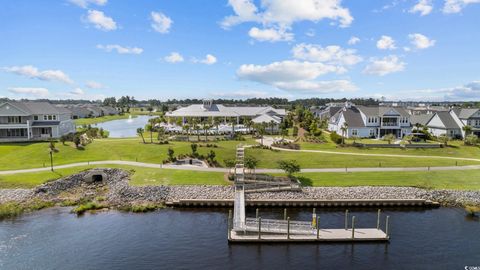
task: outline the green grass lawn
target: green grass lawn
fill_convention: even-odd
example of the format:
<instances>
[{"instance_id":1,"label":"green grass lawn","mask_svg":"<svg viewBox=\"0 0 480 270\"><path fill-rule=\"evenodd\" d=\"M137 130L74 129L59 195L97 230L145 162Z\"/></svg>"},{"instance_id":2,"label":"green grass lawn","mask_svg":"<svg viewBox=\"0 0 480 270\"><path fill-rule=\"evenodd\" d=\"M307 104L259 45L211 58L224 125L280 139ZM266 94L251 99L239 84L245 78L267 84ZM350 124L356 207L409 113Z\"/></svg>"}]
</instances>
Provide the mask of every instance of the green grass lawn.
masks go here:
<instances>
[{"instance_id":1,"label":"green grass lawn","mask_svg":"<svg viewBox=\"0 0 480 270\"><path fill-rule=\"evenodd\" d=\"M139 185L137 186L149 185L229 185L228 181L224 180L224 173L214 172L207 172L189 171L164 169L146 168L130 166L116 165L105 165L101 167L112 168L120 168L132 171L131 181L131 185ZM93 167L95 166L84 166L72 168L55 170L54 172L49 171L32 173L25 173L10 175L0 175L0 188L32 188L43 183L61 178Z\"/></svg>"},{"instance_id":2,"label":"green grass lawn","mask_svg":"<svg viewBox=\"0 0 480 270\"><path fill-rule=\"evenodd\" d=\"M112 115L99 117L93 118L87 118L75 119L74 121L77 126L88 125L90 124L91 125L95 124L109 121L122 119L126 119L130 117L130 114L124 114L122 115ZM132 115L132 117L137 117L134 115Z\"/></svg>"},{"instance_id":3,"label":"green grass lawn","mask_svg":"<svg viewBox=\"0 0 480 270\"><path fill-rule=\"evenodd\" d=\"M365 172L343 173L303 173L297 174L303 185L310 186L408 186L433 189L448 189L471 190L480 190L480 170L465 170L463 171L450 171L396 172Z\"/></svg>"},{"instance_id":4,"label":"green grass lawn","mask_svg":"<svg viewBox=\"0 0 480 270\"><path fill-rule=\"evenodd\" d=\"M374 148L341 147L337 147L335 143L331 142L328 136L326 135L328 142L324 143L318 143L300 142L301 149L310 150L318 150L331 151L344 152L361 153L384 154L413 155L438 156L463 157L468 158L476 158L480 159L480 146L465 146L462 141L455 141L449 142L449 146L445 148L421 149ZM362 140L357 140L357 142L368 143L373 143L371 139L366 139ZM350 139L345 143L353 143ZM382 141L377 141L377 143L386 143Z\"/></svg>"},{"instance_id":5,"label":"green grass lawn","mask_svg":"<svg viewBox=\"0 0 480 270\"><path fill-rule=\"evenodd\" d=\"M91 161L112 160L122 160L155 163L160 163L167 158L167 150L170 146L175 150L175 155L191 153L190 142L171 142L167 145L151 144L143 144L140 138L130 138L126 139L98 139L81 150L74 148L69 141L65 146L57 142L58 153L54 153L54 164L57 165ZM452 166L456 164L461 165L480 164L480 162L429 158L408 158L342 155L334 154L299 152L274 151L261 149L247 149L246 153L259 159L258 168L276 168L279 160L295 159L304 168L350 167L399 167L434 166ZM14 143L0 144L0 170L9 170L33 168L49 166L50 161L48 151L48 143L41 142L37 143ZM235 158L235 148L239 143L248 144L254 144L253 140L249 138L245 141L217 141L218 148L198 147L199 153L205 155L211 150L215 151L217 160L223 165L223 160ZM464 150L459 150L464 154L448 153L449 149L432 149L446 152L438 152L438 155L454 157L468 156ZM373 151L352 148L355 152L364 153L378 153ZM412 154L408 151L402 152L392 151L387 153L399 153ZM460 149L467 149L472 152L475 148L464 147ZM416 153L426 154L424 151ZM477 154L474 158L480 158ZM427 152L432 156L432 152Z\"/></svg>"}]
</instances>

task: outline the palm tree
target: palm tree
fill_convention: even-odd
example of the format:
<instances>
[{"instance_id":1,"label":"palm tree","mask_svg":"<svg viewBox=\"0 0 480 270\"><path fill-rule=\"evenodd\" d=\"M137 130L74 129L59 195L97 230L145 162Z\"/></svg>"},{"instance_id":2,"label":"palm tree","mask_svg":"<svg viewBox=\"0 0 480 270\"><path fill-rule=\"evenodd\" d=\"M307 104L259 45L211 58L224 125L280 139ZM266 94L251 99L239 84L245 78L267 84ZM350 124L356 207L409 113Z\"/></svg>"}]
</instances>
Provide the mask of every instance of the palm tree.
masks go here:
<instances>
[{"instance_id":1,"label":"palm tree","mask_svg":"<svg viewBox=\"0 0 480 270\"><path fill-rule=\"evenodd\" d=\"M247 119L245 123L245 125L247 128L249 134L251 132L251 128L252 128L254 124L252 120L251 119Z\"/></svg>"},{"instance_id":2,"label":"palm tree","mask_svg":"<svg viewBox=\"0 0 480 270\"><path fill-rule=\"evenodd\" d=\"M215 116L213 120L213 124L216 128L216 131L218 137L219 131L219 126L221 122L220 118L216 117Z\"/></svg>"},{"instance_id":3,"label":"palm tree","mask_svg":"<svg viewBox=\"0 0 480 270\"><path fill-rule=\"evenodd\" d=\"M258 133L261 137L261 145L263 145L263 139L265 132L265 123L261 123L256 125L256 129Z\"/></svg>"},{"instance_id":4,"label":"palm tree","mask_svg":"<svg viewBox=\"0 0 480 270\"><path fill-rule=\"evenodd\" d=\"M275 121L271 120L270 123L271 133L273 136L275 124Z\"/></svg>"},{"instance_id":5,"label":"palm tree","mask_svg":"<svg viewBox=\"0 0 480 270\"><path fill-rule=\"evenodd\" d=\"M342 144L345 144L345 137L348 132L348 125L345 121L341 128L342 134Z\"/></svg>"},{"instance_id":6,"label":"palm tree","mask_svg":"<svg viewBox=\"0 0 480 270\"><path fill-rule=\"evenodd\" d=\"M207 135L207 131L210 127L207 122L203 122L202 127L204 132L205 140L206 141L208 140Z\"/></svg>"},{"instance_id":7,"label":"palm tree","mask_svg":"<svg viewBox=\"0 0 480 270\"><path fill-rule=\"evenodd\" d=\"M148 123L150 124L145 125L145 130L151 133L150 134L151 143L153 143L153 132L154 128L152 123Z\"/></svg>"},{"instance_id":8,"label":"palm tree","mask_svg":"<svg viewBox=\"0 0 480 270\"><path fill-rule=\"evenodd\" d=\"M470 125L466 125L462 127L462 128L465 133L465 137L471 134L472 130L472 127Z\"/></svg>"},{"instance_id":9,"label":"palm tree","mask_svg":"<svg viewBox=\"0 0 480 270\"><path fill-rule=\"evenodd\" d=\"M144 131L144 129L142 128L137 128L137 135L141 136L142 139L144 144L146 143L143 135Z\"/></svg>"},{"instance_id":10,"label":"palm tree","mask_svg":"<svg viewBox=\"0 0 480 270\"><path fill-rule=\"evenodd\" d=\"M199 130L200 129L198 124L198 120L197 118L193 118L192 121L193 125L193 129L194 129L197 135L197 141L200 141L200 137Z\"/></svg>"},{"instance_id":11,"label":"palm tree","mask_svg":"<svg viewBox=\"0 0 480 270\"><path fill-rule=\"evenodd\" d=\"M187 137L187 141L189 141L189 135L190 125L188 124L184 124L182 127L183 130L186 131Z\"/></svg>"}]
</instances>

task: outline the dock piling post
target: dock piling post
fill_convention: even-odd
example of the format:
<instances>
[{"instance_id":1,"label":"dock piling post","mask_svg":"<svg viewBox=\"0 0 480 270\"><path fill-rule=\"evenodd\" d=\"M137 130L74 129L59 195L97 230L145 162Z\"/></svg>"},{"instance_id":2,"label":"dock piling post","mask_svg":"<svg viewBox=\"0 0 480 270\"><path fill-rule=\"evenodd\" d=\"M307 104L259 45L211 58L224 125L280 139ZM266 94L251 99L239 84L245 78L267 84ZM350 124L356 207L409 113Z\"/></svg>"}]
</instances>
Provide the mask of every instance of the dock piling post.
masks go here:
<instances>
[{"instance_id":1,"label":"dock piling post","mask_svg":"<svg viewBox=\"0 0 480 270\"><path fill-rule=\"evenodd\" d=\"M229 210L228 221L228 240L231 240L231 236L232 224L232 210Z\"/></svg>"},{"instance_id":2,"label":"dock piling post","mask_svg":"<svg viewBox=\"0 0 480 270\"><path fill-rule=\"evenodd\" d=\"M355 229L355 216L352 216L352 239L354 239Z\"/></svg>"},{"instance_id":3,"label":"dock piling post","mask_svg":"<svg viewBox=\"0 0 480 270\"><path fill-rule=\"evenodd\" d=\"M259 217L259 210L260 209L256 208L256 219L260 218Z\"/></svg>"},{"instance_id":4,"label":"dock piling post","mask_svg":"<svg viewBox=\"0 0 480 270\"><path fill-rule=\"evenodd\" d=\"M284 220L288 219L287 218L287 208L284 208Z\"/></svg>"},{"instance_id":5,"label":"dock piling post","mask_svg":"<svg viewBox=\"0 0 480 270\"><path fill-rule=\"evenodd\" d=\"M380 223L381 209L378 209L377 216L377 230L381 229L380 228Z\"/></svg>"},{"instance_id":6,"label":"dock piling post","mask_svg":"<svg viewBox=\"0 0 480 270\"><path fill-rule=\"evenodd\" d=\"M258 220L258 239L261 239L261 217L259 217Z\"/></svg>"},{"instance_id":7,"label":"dock piling post","mask_svg":"<svg viewBox=\"0 0 480 270\"><path fill-rule=\"evenodd\" d=\"M345 230L349 229L348 228L348 211L349 213L348 208L345 212Z\"/></svg>"},{"instance_id":8,"label":"dock piling post","mask_svg":"<svg viewBox=\"0 0 480 270\"><path fill-rule=\"evenodd\" d=\"M389 216L387 216L386 219L386 225L385 223L386 228L385 231L386 237L389 237Z\"/></svg>"},{"instance_id":9,"label":"dock piling post","mask_svg":"<svg viewBox=\"0 0 480 270\"><path fill-rule=\"evenodd\" d=\"M319 239L320 224L319 223L320 221L320 217L317 217L316 227L317 233L317 239Z\"/></svg>"},{"instance_id":10,"label":"dock piling post","mask_svg":"<svg viewBox=\"0 0 480 270\"><path fill-rule=\"evenodd\" d=\"M288 217L287 220L287 239L290 239L290 217Z\"/></svg>"}]
</instances>

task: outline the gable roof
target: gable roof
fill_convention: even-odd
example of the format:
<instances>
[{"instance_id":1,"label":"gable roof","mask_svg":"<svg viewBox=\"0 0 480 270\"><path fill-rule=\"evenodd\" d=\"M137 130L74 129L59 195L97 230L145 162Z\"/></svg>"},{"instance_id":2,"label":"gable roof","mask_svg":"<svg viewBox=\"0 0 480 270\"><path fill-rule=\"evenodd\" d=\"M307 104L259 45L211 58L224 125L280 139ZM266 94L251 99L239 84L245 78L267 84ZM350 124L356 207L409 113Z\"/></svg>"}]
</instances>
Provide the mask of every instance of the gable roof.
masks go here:
<instances>
[{"instance_id":1,"label":"gable roof","mask_svg":"<svg viewBox=\"0 0 480 270\"><path fill-rule=\"evenodd\" d=\"M397 114L401 116L409 116L409 114L405 109L400 107L380 106L354 106L357 108L363 113L367 116L383 116L387 114L392 110Z\"/></svg>"},{"instance_id":2,"label":"gable roof","mask_svg":"<svg viewBox=\"0 0 480 270\"><path fill-rule=\"evenodd\" d=\"M459 129L461 128L457 123L449 112L446 112L443 111L435 113L436 117L437 115L441 121L446 129ZM430 123L433 118L433 116L429 121L428 123Z\"/></svg>"},{"instance_id":3,"label":"gable roof","mask_svg":"<svg viewBox=\"0 0 480 270\"><path fill-rule=\"evenodd\" d=\"M418 115L412 115L410 121L411 124L414 125L418 123L419 124L424 126L425 125L431 120L434 115L435 114L422 114Z\"/></svg>"},{"instance_id":4,"label":"gable roof","mask_svg":"<svg viewBox=\"0 0 480 270\"><path fill-rule=\"evenodd\" d=\"M342 114L349 128L358 128L365 127L360 111L356 108L354 107L350 107L352 108L345 108L341 110L338 111L334 116L337 122L339 118L340 120L340 117Z\"/></svg>"},{"instance_id":5,"label":"gable roof","mask_svg":"<svg viewBox=\"0 0 480 270\"><path fill-rule=\"evenodd\" d=\"M453 110L456 115L461 119L467 119L469 118L479 110L480 110L480 109L474 108L458 108Z\"/></svg>"},{"instance_id":6,"label":"gable roof","mask_svg":"<svg viewBox=\"0 0 480 270\"><path fill-rule=\"evenodd\" d=\"M9 104L30 115L35 114L60 114L63 113L51 104L47 102L25 102L9 101L4 103L5 104Z\"/></svg>"},{"instance_id":7,"label":"gable roof","mask_svg":"<svg viewBox=\"0 0 480 270\"><path fill-rule=\"evenodd\" d=\"M267 114L263 114L257 117L252 119L252 122L257 123L269 123L273 121L274 123L278 124L282 121L277 117L275 116L271 116Z\"/></svg>"}]
</instances>

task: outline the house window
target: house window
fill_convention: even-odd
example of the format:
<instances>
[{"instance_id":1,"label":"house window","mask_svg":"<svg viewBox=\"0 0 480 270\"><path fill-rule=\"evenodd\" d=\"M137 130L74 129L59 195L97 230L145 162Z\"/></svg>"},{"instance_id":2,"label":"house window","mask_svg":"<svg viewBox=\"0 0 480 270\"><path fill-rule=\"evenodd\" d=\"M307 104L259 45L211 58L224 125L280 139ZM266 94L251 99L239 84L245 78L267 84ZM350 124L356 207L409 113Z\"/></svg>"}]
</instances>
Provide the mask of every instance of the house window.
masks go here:
<instances>
[{"instance_id":1,"label":"house window","mask_svg":"<svg viewBox=\"0 0 480 270\"><path fill-rule=\"evenodd\" d=\"M351 134L352 132L352 136L357 136L358 134L358 130L354 129L353 128Z\"/></svg>"},{"instance_id":2,"label":"house window","mask_svg":"<svg viewBox=\"0 0 480 270\"><path fill-rule=\"evenodd\" d=\"M38 115L34 115L33 118L33 120L38 121L39 118Z\"/></svg>"},{"instance_id":3,"label":"house window","mask_svg":"<svg viewBox=\"0 0 480 270\"><path fill-rule=\"evenodd\" d=\"M369 135L370 137L374 137L375 135L375 130L374 129L370 129L369 131Z\"/></svg>"},{"instance_id":4,"label":"house window","mask_svg":"<svg viewBox=\"0 0 480 270\"><path fill-rule=\"evenodd\" d=\"M52 118L53 120L57 120L57 115L53 115Z\"/></svg>"},{"instance_id":5,"label":"house window","mask_svg":"<svg viewBox=\"0 0 480 270\"><path fill-rule=\"evenodd\" d=\"M46 115L44 115L43 118L45 121L48 120L48 116Z\"/></svg>"},{"instance_id":6,"label":"house window","mask_svg":"<svg viewBox=\"0 0 480 270\"><path fill-rule=\"evenodd\" d=\"M52 120L52 115L48 115L48 120Z\"/></svg>"}]
</instances>

